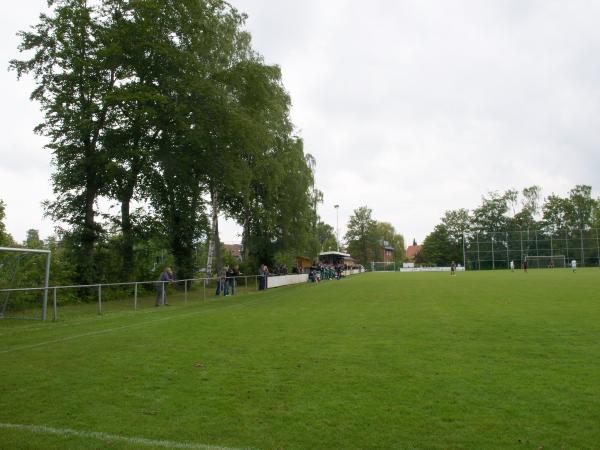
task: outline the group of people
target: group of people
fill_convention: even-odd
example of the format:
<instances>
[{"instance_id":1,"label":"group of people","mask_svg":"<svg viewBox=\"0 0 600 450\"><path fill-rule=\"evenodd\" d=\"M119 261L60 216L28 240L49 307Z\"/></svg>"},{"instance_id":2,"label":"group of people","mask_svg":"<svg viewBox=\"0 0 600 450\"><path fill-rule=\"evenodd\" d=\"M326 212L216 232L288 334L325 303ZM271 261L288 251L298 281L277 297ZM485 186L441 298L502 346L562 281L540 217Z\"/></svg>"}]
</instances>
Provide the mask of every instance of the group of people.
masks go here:
<instances>
[{"instance_id":1,"label":"group of people","mask_svg":"<svg viewBox=\"0 0 600 450\"><path fill-rule=\"evenodd\" d=\"M527 259L527 257L525 257L522 267L523 267L524 272L527 272L529 267L529 263ZM573 258L571 262L571 267L573 272L576 272L577 265L577 261ZM546 267L553 269L555 266L554 260L551 259ZM515 264L513 259L510 262L510 268L514 273L515 268Z\"/></svg>"},{"instance_id":2,"label":"group of people","mask_svg":"<svg viewBox=\"0 0 600 450\"><path fill-rule=\"evenodd\" d=\"M224 296L235 295L237 286L237 279L241 274L238 266L231 267L226 265L220 270L217 282L216 292L215 295L219 297L222 292Z\"/></svg>"},{"instance_id":3,"label":"group of people","mask_svg":"<svg viewBox=\"0 0 600 450\"><path fill-rule=\"evenodd\" d=\"M237 286L237 279L241 274L238 265L232 267L225 265L219 272L217 279L216 296L220 296L222 292L224 296L235 295ZM169 306L167 295L166 285L175 281L174 275L171 267L166 267L159 277L155 285L156 289L156 295L155 306Z\"/></svg>"},{"instance_id":4,"label":"group of people","mask_svg":"<svg viewBox=\"0 0 600 450\"><path fill-rule=\"evenodd\" d=\"M344 265L342 264L335 265L331 264L320 264L315 265L310 268L309 277L309 282L317 283L323 280L337 279L338 280L342 278L344 269Z\"/></svg>"}]
</instances>

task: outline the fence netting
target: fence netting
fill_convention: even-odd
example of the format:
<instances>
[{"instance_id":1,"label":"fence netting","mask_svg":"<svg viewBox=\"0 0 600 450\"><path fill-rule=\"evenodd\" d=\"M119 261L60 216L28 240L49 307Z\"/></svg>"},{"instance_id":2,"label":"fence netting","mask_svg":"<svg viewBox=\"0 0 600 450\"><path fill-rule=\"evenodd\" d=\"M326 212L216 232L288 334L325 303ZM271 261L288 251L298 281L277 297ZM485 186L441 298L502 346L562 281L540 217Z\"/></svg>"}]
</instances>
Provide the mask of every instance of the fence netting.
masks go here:
<instances>
[{"instance_id":1,"label":"fence netting","mask_svg":"<svg viewBox=\"0 0 600 450\"><path fill-rule=\"evenodd\" d=\"M568 264L574 259L580 267L600 266L600 247L599 232L596 228L587 230L576 230L546 231L534 230L495 232L481 232L466 234L464 238L464 262L467 270L483 270L506 269L510 267L510 262L514 260L515 268L521 268L526 258L535 266L531 268L553 267L562 267L563 258Z\"/></svg>"}]
</instances>

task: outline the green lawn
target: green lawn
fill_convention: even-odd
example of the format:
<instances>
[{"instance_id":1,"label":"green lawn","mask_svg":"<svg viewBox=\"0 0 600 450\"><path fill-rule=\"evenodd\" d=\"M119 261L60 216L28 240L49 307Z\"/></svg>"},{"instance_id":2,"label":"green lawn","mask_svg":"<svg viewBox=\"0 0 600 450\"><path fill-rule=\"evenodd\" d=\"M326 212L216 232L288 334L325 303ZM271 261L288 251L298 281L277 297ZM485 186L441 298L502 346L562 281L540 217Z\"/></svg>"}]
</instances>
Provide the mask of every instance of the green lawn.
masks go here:
<instances>
[{"instance_id":1,"label":"green lawn","mask_svg":"<svg viewBox=\"0 0 600 450\"><path fill-rule=\"evenodd\" d=\"M512 273L507 271L459 273L455 278L446 273L366 274L315 285L310 284L200 302L190 299L169 308L148 308L137 312L124 310L101 316L80 317L51 323L0 320L0 449L61 449L206 448L210 445L232 448L283 449L351 449L355 448L444 449L564 449L599 448L600 437L600 269L555 269ZM46 428L16 428L11 425L37 426Z\"/></svg>"}]
</instances>

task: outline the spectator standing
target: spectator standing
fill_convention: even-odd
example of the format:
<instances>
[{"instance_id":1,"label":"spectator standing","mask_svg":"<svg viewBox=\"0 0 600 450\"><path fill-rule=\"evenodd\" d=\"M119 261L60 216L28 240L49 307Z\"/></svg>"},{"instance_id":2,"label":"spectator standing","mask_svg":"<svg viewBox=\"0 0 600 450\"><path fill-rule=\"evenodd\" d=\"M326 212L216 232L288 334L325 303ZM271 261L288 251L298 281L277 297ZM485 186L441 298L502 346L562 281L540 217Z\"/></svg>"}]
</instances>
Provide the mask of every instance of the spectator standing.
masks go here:
<instances>
[{"instance_id":1,"label":"spectator standing","mask_svg":"<svg viewBox=\"0 0 600 450\"><path fill-rule=\"evenodd\" d=\"M259 268L258 273L259 290L265 290L266 288L266 277L265 272L267 272L266 266L265 264L261 264Z\"/></svg>"},{"instance_id":2,"label":"spectator standing","mask_svg":"<svg viewBox=\"0 0 600 450\"><path fill-rule=\"evenodd\" d=\"M166 287L165 284L174 280L172 269L170 267L166 267L160 276L156 284L156 288L157 292L155 306L161 306L162 305L169 306L167 299Z\"/></svg>"},{"instance_id":3,"label":"spectator standing","mask_svg":"<svg viewBox=\"0 0 600 450\"><path fill-rule=\"evenodd\" d=\"M222 291L225 297L229 295L228 290L227 282L226 282L228 266L225 266L219 270L217 281L216 296L219 296Z\"/></svg>"},{"instance_id":4,"label":"spectator standing","mask_svg":"<svg viewBox=\"0 0 600 450\"><path fill-rule=\"evenodd\" d=\"M226 272L226 281L230 295L234 295L235 293L235 282L236 272L233 267L229 267Z\"/></svg>"}]
</instances>

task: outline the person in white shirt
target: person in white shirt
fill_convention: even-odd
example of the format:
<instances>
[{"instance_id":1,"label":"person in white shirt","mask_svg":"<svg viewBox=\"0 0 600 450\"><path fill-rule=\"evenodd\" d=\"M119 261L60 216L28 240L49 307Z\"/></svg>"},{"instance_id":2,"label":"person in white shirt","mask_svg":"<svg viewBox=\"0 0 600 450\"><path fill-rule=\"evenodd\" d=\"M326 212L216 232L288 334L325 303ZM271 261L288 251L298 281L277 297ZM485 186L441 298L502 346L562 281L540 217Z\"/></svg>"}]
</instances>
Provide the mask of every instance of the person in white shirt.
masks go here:
<instances>
[{"instance_id":1,"label":"person in white shirt","mask_svg":"<svg viewBox=\"0 0 600 450\"><path fill-rule=\"evenodd\" d=\"M576 270L577 263L575 259L574 258L571 262L571 266L574 273Z\"/></svg>"},{"instance_id":2,"label":"person in white shirt","mask_svg":"<svg viewBox=\"0 0 600 450\"><path fill-rule=\"evenodd\" d=\"M511 260L510 263L510 268L513 273L514 271L515 266L514 264L514 260Z\"/></svg>"}]
</instances>

